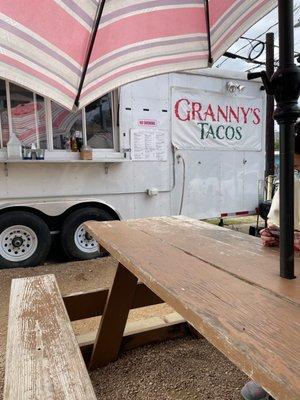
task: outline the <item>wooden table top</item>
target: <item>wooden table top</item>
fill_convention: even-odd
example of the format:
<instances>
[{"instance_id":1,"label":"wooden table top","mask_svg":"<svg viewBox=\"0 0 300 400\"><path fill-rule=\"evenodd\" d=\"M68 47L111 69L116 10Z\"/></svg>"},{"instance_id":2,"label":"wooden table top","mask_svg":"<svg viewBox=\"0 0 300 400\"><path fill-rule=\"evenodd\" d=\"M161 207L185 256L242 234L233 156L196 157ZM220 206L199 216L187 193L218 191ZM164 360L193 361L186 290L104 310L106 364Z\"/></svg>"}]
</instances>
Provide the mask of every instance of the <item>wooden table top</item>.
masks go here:
<instances>
[{"instance_id":1,"label":"wooden table top","mask_svg":"<svg viewBox=\"0 0 300 400\"><path fill-rule=\"evenodd\" d=\"M86 224L89 233L116 259L135 275L155 293L168 303L235 364L249 376L262 385L275 399L292 400L300 399L300 258L296 257L296 274L299 278L292 280L286 280L279 277L279 252L275 249L263 248L260 239L185 217L169 217L167 218L153 218L127 221L91 222Z\"/></svg>"}]
</instances>

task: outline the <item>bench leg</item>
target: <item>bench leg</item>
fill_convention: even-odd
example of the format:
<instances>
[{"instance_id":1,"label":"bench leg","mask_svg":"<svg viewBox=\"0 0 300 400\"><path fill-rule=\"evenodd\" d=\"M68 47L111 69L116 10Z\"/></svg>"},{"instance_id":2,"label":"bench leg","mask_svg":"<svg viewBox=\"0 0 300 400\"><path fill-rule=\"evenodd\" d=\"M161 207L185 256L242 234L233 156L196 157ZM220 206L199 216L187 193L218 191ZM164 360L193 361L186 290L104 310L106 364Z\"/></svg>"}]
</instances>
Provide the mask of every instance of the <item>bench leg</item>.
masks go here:
<instances>
[{"instance_id":1,"label":"bench leg","mask_svg":"<svg viewBox=\"0 0 300 400\"><path fill-rule=\"evenodd\" d=\"M116 273L112 287L109 293L103 315L101 319L92 353L89 365L89 369L92 370L99 367L102 367L117 359L127 319L129 311L133 301L138 280L131 272L126 269L123 265L119 264Z\"/></svg>"}]
</instances>

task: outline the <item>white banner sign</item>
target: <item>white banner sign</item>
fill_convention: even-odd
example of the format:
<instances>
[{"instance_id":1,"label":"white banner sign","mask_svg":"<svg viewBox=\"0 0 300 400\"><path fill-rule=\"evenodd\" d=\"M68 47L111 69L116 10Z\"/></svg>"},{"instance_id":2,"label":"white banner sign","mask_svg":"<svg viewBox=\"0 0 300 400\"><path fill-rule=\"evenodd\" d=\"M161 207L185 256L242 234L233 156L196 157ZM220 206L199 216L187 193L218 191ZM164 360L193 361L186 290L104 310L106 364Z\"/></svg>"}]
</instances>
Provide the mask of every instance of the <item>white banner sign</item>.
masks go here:
<instances>
[{"instance_id":1,"label":"white banner sign","mask_svg":"<svg viewBox=\"0 0 300 400\"><path fill-rule=\"evenodd\" d=\"M162 130L154 129L131 129L130 133L131 135L131 160L150 161L167 161L167 132Z\"/></svg>"},{"instance_id":2,"label":"white banner sign","mask_svg":"<svg viewBox=\"0 0 300 400\"><path fill-rule=\"evenodd\" d=\"M245 150L260 151L262 147L263 129L263 102L261 98L247 97L241 93L227 93L223 95L208 91L179 88L172 88L172 142L175 147L179 149L206 149L229 150Z\"/></svg>"}]
</instances>

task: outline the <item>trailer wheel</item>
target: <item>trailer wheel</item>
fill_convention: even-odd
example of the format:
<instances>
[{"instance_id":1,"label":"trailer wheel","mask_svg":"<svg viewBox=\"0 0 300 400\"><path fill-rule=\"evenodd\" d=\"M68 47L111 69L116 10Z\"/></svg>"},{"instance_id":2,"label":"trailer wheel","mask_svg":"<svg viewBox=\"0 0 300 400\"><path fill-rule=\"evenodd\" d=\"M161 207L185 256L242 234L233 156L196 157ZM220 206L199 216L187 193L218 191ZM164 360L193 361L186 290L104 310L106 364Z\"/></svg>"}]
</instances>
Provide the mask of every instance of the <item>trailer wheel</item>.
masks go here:
<instances>
[{"instance_id":1,"label":"trailer wheel","mask_svg":"<svg viewBox=\"0 0 300 400\"><path fill-rule=\"evenodd\" d=\"M71 259L86 260L96 258L100 256L99 247L96 241L88 234L84 228L84 222L91 220L103 221L112 220L114 219L107 211L94 207L87 207L75 211L66 218L63 224L61 232L61 239L62 247L67 257Z\"/></svg>"},{"instance_id":2,"label":"trailer wheel","mask_svg":"<svg viewBox=\"0 0 300 400\"><path fill-rule=\"evenodd\" d=\"M39 217L32 213L24 211L11 211L0 216L0 269L6 268L29 267L33 267L42 264L48 255L51 243L51 238L49 229L45 222Z\"/></svg>"}]
</instances>

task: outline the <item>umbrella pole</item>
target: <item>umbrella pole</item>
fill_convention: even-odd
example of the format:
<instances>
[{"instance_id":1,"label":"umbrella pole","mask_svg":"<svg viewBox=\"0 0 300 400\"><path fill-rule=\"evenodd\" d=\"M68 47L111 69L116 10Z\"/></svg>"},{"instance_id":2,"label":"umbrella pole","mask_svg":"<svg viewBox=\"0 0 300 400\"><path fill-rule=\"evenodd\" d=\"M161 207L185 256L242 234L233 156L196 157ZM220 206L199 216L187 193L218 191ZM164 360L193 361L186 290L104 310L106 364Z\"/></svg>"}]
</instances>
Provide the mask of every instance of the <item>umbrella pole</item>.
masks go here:
<instances>
[{"instance_id":1,"label":"umbrella pole","mask_svg":"<svg viewBox=\"0 0 300 400\"><path fill-rule=\"evenodd\" d=\"M294 127L295 123L300 116L300 109L298 105L298 100L300 92L300 69L294 63L294 23L293 12L294 4L293 0L278 0L279 30L279 42L280 52L279 67L270 80L266 72L262 71L257 73L248 73L248 79L262 78L267 94L274 95L277 106L274 113L274 118L278 123L280 127L280 276L287 279L291 279L295 278L294 271L294 141Z\"/></svg>"},{"instance_id":2,"label":"umbrella pole","mask_svg":"<svg viewBox=\"0 0 300 400\"><path fill-rule=\"evenodd\" d=\"M286 123L282 123L280 126L280 276L284 278L291 279L295 278L294 273L294 195L293 197L294 189L293 162L294 154L294 124Z\"/></svg>"},{"instance_id":3,"label":"umbrella pole","mask_svg":"<svg viewBox=\"0 0 300 400\"><path fill-rule=\"evenodd\" d=\"M300 90L300 69L294 63L294 0L278 0L279 43L279 67L270 80L265 71L248 74L248 79L252 79L261 77L267 94L274 95L277 104L274 114L274 119L278 122L280 130L280 275L282 278L291 279L295 278L294 267L294 159L295 137L295 123L300 115L300 110L298 106L298 101Z\"/></svg>"},{"instance_id":4,"label":"umbrella pole","mask_svg":"<svg viewBox=\"0 0 300 400\"><path fill-rule=\"evenodd\" d=\"M300 83L299 69L294 63L294 35L293 0L278 0L279 30L279 35L280 57L278 70L276 71L271 80L277 105L274 116L278 123L280 128L280 276L284 278L291 279L295 278L294 271L294 133L294 125L300 115L300 110L298 106L299 89Z\"/></svg>"}]
</instances>

